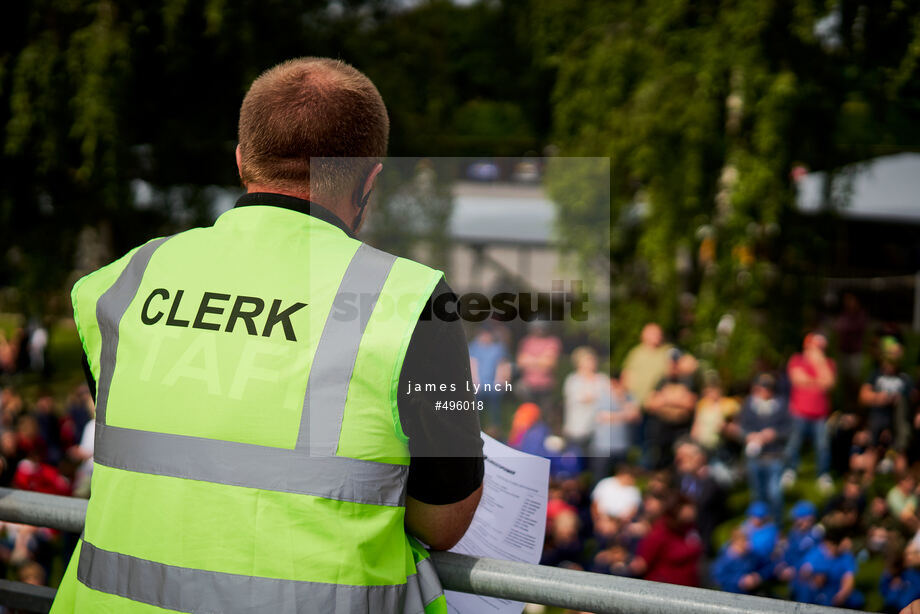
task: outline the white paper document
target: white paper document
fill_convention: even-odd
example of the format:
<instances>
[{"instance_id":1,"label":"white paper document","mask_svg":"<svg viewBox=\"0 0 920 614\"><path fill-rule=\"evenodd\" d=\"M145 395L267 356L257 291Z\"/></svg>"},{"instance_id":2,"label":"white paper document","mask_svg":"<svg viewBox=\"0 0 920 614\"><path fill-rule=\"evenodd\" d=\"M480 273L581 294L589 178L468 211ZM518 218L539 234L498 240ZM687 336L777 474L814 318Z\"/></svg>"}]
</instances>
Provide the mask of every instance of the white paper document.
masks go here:
<instances>
[{"instance_id":1,"label":"white paper document","mask_svg":"<svg viewBox=\"0 0 920 614\"><path fill-rule=\"evenodd\" d=\"M537 564L541 557L545 531L550 460L521 452L503 444L483 433L485 467L482 499L466 534L451 551L469 555ZM521 614L524 603L451 591L445 591L449 614Z\"/></svg>"}]
</instances>

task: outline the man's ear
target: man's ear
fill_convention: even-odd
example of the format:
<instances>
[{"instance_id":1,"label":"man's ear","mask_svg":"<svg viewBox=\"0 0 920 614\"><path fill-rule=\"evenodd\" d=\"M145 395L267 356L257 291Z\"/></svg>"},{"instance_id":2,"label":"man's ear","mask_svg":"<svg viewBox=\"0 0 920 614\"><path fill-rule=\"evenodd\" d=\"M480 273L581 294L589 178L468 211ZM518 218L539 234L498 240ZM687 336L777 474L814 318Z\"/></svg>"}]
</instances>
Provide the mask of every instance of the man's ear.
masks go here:
<instances>
[{"instance_id":1,"label":"man's ear","mask_svg":"<svg viewBox=\"0 0 920 614\"><path fill-rule=\"evenodd\" d=\"M376 180L383 167L382 163L377 163L368 175L362 188L361 197L362 195L362 202L366 202L368 196L374 188Z\"/></svg>"},{"instance_id":2,"label":"man's ear","mask_svg":"<svg viewBox=\"0 0 920 614\"><path fill-rule=\"evenodd\" d=\"M363 222L370 194L374 187L376 179L383 167L381 163L377 163L369 173L360 191L355 193L357 200L354 204L357 210L354 221L351 227L354 233L358 233Z\"/></svg>"},{"instance_id":3,"label":"man's ear","mask_svg":"<svg viewBox=\"0 0 920 614\"><path fill-rule=\"evenodd\" d=\"M236 163L238 170L238 174L242 180L241 161L241 154L240 147L238 144L235 150Z\"/></svg>"}]
</instances>

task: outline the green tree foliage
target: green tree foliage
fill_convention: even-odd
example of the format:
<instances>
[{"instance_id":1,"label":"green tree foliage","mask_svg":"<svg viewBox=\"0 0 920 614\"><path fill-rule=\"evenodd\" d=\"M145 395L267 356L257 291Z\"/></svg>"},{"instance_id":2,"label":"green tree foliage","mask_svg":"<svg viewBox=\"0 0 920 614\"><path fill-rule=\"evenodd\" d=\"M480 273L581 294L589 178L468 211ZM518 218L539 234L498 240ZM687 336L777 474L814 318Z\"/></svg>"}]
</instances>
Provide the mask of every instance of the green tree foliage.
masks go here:
<instances>
[{"instance_id":1,"label":"green tree foliage","mask_svg":"<svg viewBox=\"0 0 920 614\"><path fill-rule=\"evenodd\" d=\"M563 154L611 156L611 242L614 352L618 358L634 343L643 321L657 320L729 377L746 377L762 358L769 363L797 342L805 319L802 306L814 300L817 287L805 273L818 274L826 248L796 213L791 172L796 165L830 172L849 162L918 145L920 6L898 1L743 0L739 2L663 0L625 2L534 0L533 43L543 62L556 70L553 127ZM566 235L591 232L581 217L562 216ZM583 257L597 257L584 245Z\"/></svg>"},{"instance_id":2,"label":"green tree foliage","mask_svg":"<svg viewBox=\"0 0 920 614\"><path fill-rule=\"evenodd\" d=\"M398 12L380 22L368 35L347 41L346 56L367 72L391 107L391 154L411 155L513 156L538 147L549 126L550 71L536 62L531 50L527 3L484 1L462 6L446 0L421 2L414 10Z\"/></svg>"},{"instance_id":3,"label":"green tree foliage","mask_svg":"<svg viewBox=\"0 0 920 614\"><path fill-rule=\"evenodd\" d=\"M238 182L233 161L239 105L248 85L263 70L287 58L312 55L342 58L366 72L380 88L392 119L391 155L517 155L540 148L549 127L551 71L532 59L525 3L484 2L462 7L444 0L407 4L398 0L160 0L38 0L5 5L0 35L0 308L67 313L66 294L74 275L120 254L142 241L212 220L212 186L235 186ZM134 189L140 180L152 188L144 207L135 206ZM89 249L80 242L110 242L104 250Z\"/></svg>"}]
</instances>

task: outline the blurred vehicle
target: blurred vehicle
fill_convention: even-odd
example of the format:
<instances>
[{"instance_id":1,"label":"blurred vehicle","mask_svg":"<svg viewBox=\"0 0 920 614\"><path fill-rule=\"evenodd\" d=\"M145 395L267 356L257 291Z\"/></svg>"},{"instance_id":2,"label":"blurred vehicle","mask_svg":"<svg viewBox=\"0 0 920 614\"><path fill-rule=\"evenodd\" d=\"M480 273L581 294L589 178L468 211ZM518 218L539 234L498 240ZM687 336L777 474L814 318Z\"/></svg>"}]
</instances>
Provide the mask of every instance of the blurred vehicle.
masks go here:
<instances>
[{"instance_id":1,"label":"blurred vehicle","mask_svg":"<svg viewBox=\"0 0 920 614\"><path fill-rule=\"evenodd\" d=\"M540 177L540 173L538 165L531 161L522 161L514 165L512 173L512 179L514 182L525 183L535 183L539 181Z\"/></svg>"},{"instance_id":2,"label":"blurred vehicle","mask_svg":"<svg viewBox=\"0 0 920 614\"><path fill-rule=\"evenodd\" d=\"M475 181L481 181L485 182L498 180L500 175L499 167L495 163L486 161L480 161L472 164L467 168L467 177Z\"/></svg>"}]
</instances>

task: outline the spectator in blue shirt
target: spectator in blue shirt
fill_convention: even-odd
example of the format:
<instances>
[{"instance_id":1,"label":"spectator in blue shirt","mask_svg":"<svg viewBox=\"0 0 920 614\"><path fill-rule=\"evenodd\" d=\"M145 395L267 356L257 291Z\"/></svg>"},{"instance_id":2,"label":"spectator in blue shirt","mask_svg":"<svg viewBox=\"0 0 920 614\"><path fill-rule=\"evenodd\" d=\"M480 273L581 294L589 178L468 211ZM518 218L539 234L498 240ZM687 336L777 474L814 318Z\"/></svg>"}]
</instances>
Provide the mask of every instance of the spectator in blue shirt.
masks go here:
<instances>
[{"instance_id":1,"label":"spectator in blue shirt","mask_svg":"<svg viewBox=\"0 0 920 614\"><path fill-rule=\"evenodd\" d=\"M469 345L469 352L474 383L479 386L476 398L484 403L484 413L490 429L498 429L501 424L501 402L506 384L510 378L510 363L507 350L498 337L492 323L486 321L480 328L473 340Z\"/></svg>"},{"instance_id":2,"label":"spectator in blue shirt","mask_svg":"<svg viewBox=\"0 0 920 614\"><path fill-rule=\"evenodd\" d=\"M626 461L631 442L631 432L640 419L639 407L635 400L625 387L619 375L614 373L609 381L609 391L604 403L598 405L594 417L593 434L589 451L592 458L591 463L592 478L595 483L610 475L613 469Z\"/></svg>"},{"instance_id":3,"label":"spectator in blue shirt","mask_svg":"<svg viewBox=\"0 0 920 614\"><path fill-rule=\"evenodd\" d=\"M545 444L546 440L553 434L546 423L542 418L542 413L538 405L528 402L520 405L513 415L510 433L507 442L511 447L529 454L546 457L551 455Z\"/></svg>"},{"instance_id":4,"label":"spectator in blue shirt","mask_svg":"<svg viewBox=\"0 0 920 614\"><path fill-rule=\"evenodd\" d=\"M777 544L779 533L777 525L769 519L769 507L764 501L756 501L750 504L746 512L747 518L741 528L749 540L751 551L757 561L757 571L763 580L767 580L772 574L772 556Z\"/></svg>"},{"instance_id":5,"label":"spectator in blue shirt","mask_svg":"<svg viewBox=\"0 0 920 614\"><path fill-rule=\"evenodd\" d=\"M903 551L898 547L890 553L888 564L880 579L880 592L884 601L883 611L896 614L906 607L913 601L920 598L920 571L914 568L905 568L904 563Z\"/></svg>"},{"instance_id":6,"label":"spectator in blue shirt","mask_svg":"<svg viewBox=\"0 0 920 614\"><path fill-rule=\"evenodd\" d=\"M751 550L747 535L740 529L735 529L730 540L714 562L711 570L712 576L718 587L722 590L735 593L751 593L763 582L758 570L760 564L758 558Z\"/></svg>"},{"instance_id":7,"label":"spectator in blue shirt","mask_svg":"<svg viewBox=\"0 0 920 614\"><path fill-rule=\"evenodd\" d=\"M860 608L865 602L863 595L855 589L855 577L857 569L857 562L848 547L848 541L839 527L831 526L827 530L821 543L806 555L799 574L801 581L807 588L807 601L820 605L853 608Z\"/></svg>"},{"instance_id":8,"label":"spectator in blue shirt","mask_svg":"<svg viewBox=\"0 0 920 614\"><path fill-rule=\"evenodd\" d=\"M807 554L821 542L821 530L816 526L817 510L815 505L809 501L803 500L795 504L790 513L793 524L785 539L781 557L777 564L775 574L781 581L790 582L794 579Z\"/></svg>"}]
</instances>

